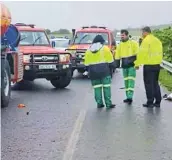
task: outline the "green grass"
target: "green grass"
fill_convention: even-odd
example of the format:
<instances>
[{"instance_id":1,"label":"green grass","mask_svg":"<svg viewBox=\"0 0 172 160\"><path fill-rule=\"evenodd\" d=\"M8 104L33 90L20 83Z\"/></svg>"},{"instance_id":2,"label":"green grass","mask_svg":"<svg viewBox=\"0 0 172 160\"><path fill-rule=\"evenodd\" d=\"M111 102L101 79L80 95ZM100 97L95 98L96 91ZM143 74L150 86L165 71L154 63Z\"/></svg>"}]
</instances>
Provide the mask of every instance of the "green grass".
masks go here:
<instances>
[{"instance_id":1,"label":"green grass","mask_svg":"<svg viewBox=\"0 0 172 160\"><path fill-rule=\"evenodd\" d=\"M163 69L161 69L159 79L161 84L166 87L169 91L172 91L172 74L171 74L167 71Z\"/></svg>"}]
</instances>

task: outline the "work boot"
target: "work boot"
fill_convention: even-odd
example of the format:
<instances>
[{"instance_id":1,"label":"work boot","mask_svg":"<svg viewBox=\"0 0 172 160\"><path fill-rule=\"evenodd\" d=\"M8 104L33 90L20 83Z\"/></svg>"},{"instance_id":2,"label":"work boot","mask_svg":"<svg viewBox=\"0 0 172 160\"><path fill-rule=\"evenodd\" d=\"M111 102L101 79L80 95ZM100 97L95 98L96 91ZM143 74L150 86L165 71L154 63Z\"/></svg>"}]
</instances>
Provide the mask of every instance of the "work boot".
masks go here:
<instances>
[{"instance_id":1,"label":"work boot","mask_svg":"<svg viewBox=\"0 0 172 160\"><path fill-rule=\"evenodd\" d=\"M152 108L156 107L152 104L149 104L145 103L144 105L143 103L143 107Z\"/></svg>"},{"instance_id":2,"label":"work boot","mask_svg":"<svg viewBox=\"0 0 172 160\"><path fill-rule=\"evenodd\" d=\"M98 103L97 108L103 108L104 106L102 103L101 105L99 104Z\"/></svg>"},{"instance_id":3,"label":"work boot","mask_svg":"<svg viewBox=\"0 0 172 160\"><path fill-rule=\"evenodd\" d=\"M124 103L128 103L130 106L132 104L133 100L131 99L127 99L123 100Z\"/></svg>"},{"instance_id":4,"label":"work boot","mask_svg":"<svg viewBox=\"0 0 172 160\"><path fill-rule=\"evenodd\" d=\"M131 105L133 101L132 99L128 99L128 104Z\"/></svg>"},{"instance_id":5,"label":"work boot","mask_svg":"<svg viewBox=\"0 0 172 160\"><path fill-rule=\"evenodd\" d=\"M115 108L115 106L117 105L113 104L107 107L106 108L106 109L110 109Z\"/></svg>"},{"instance_id":6,"label":"work boot","mask_svg":"<svg viewBox=\"0 0 172 160\"><path fill-rule=\"evenodd\" d=\"M157 108L160 108L160 104L156 103L152 104Z\"/></svg>"},{"instance_id":7,"label":"work boot","mask_svg":"<svg viewBox=\"0 0 172 160\"><path fill-rule=\"evenodd\" d=\"M124 103L128 103L129 101L129 99L127 99L123 100Z\"/></svg>"}]
</instances>

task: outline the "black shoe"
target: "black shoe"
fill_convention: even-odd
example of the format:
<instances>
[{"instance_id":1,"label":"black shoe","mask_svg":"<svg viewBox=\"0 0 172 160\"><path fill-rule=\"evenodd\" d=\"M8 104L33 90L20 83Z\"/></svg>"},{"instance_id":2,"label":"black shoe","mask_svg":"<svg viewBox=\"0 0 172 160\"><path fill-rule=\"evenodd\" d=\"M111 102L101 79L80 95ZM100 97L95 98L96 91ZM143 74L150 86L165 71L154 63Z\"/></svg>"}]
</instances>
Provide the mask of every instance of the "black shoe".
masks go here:
<instances>
[{"instance_id":1,"label":"black shoe","mask_svg":"<svg viewBox=\"0 0 172 160\"><path fill-rule=\"evenodd\" d=\"M152 104L157 108L160 108L160 104L156 103Z\"/></svg>"},{"instance_id":2,"label":"black shoe","mask_svg":"<svg viewBox=\"0 0 172 160\"><path fill-rule=\"evenodd\" d=\"M148 103L144 104L143 103L143 107L152 108L156 107L152 104L146 104Z\"/></svg>"},{"instance_id":3,"label":"black shoe","mask_svg":"<svg viewBox=\"0 0 172 160\"><path fill-rule=\"evenodd\" d=\"M113 104L112 105L105 108L110 109L115 108L115 106L117 105Z\"/></svg>"},{"instance_id":4,"label":"black shoe","mask_svg":"<svg viewBox=\"0 0 172 160\"><path fill-rule=\"evenodd\" d=\"M131 99L127 99L123 100L124 103L128 103L129 105L132 104L133 100Z\"/></svg>"},{"instance_id":5,"label":"black shoe","mask_svg":"<svg viewBox=\"0 0 172 160\"><path fill-rule=\"evenodd\" d=\"M131 105L133 101L132 99L128 99L128 104Z\"/></svg>"},{"instance_id":6,"label":"black shoe","mask_svg":"<svg viewBox=\"0 0 172 160\"><path fill-rule=\"evenodd\" d=\"M104 106L102 103L101 105L97 105L97 108L103 108Z\"/></svg>"},{"instance_id":7,"label":"black shoe","mask_svg":"<svg viewBox=\"0 0 172 160\"><path fill-rule=\"evenodd\" d=\"M129 99L127 99L123 100L124 103L128 103L129 101Z\"/></svg>"}]
</instances>

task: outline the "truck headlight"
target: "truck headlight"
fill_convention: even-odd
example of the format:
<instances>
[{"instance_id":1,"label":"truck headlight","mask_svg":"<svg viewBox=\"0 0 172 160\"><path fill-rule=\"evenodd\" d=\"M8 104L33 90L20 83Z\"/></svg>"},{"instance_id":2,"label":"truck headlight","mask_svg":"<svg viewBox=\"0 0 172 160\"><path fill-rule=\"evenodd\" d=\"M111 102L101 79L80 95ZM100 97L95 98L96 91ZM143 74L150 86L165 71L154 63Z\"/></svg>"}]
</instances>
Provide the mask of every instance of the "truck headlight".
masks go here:
<instances>
[{"instance_id":1,"label":"truck headlight","mask_svg":"<svg viewBox=\"0 0 172 160\"><path fill-rule=\"evenodd\" d=\"M30 55L23 55L23 62L26 63L30 63L30 59L31 59Z\"/></svg>"},{"instance_id":2,"label":"truck headlight","mask_svg":"<svg viewBox=\"0 0 172 160\"><path fill-rule=\"evenodd\" d=\"M72 57L76 57L76 50L70 50L66 49L65 51L66 51L71 54Z\"/></svg>"},{"instance_id":3,"label":"truck headlight","mask_svg":"<svg viewBox=\"0 0 172 160\"><path fill-rule=\"evenodd\" d=\"M62 54L58 57L60 57L60 62L64 63L65 62L70 62L70 55L66 54Z\"/></svg>"}]
</instances>

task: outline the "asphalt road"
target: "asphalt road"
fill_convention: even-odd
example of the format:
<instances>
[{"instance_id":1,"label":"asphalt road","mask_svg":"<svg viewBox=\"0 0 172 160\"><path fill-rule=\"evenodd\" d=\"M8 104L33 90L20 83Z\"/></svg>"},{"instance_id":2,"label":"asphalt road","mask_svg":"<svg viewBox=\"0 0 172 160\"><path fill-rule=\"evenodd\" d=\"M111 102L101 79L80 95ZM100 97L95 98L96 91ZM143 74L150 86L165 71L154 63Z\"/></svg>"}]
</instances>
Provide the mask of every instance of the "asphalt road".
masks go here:
<instances>
[{"instance_id":1,"label":"asphalt road","mask_svg":"<svg viewBox=\"0 0 172 160\"><path fill-rule=\"evenodd\" d=\"M121 72L117 72L113 79L112 90L113 102L117 104L116 108L108 111L104 109L98 110L94 101L92 88L88 79L84 79L80 76L76 75L69 86L63 90L55 90L49 82L45 80L37 80L33 83L27 83L23 86L12 92L12 98L9 107L1 110L1 127L2 160L172 160L172 120L171 116L172 110L172 102L163 101L161 109L148 109L141 107L145 100L145 92L144 90L141 71L138 71L136 83L134 102L132 106L128 106L122 103L125 96ZM16 106L22 102L27 106L23 109L20 109Z\"/></svg>"}]
</instances>

